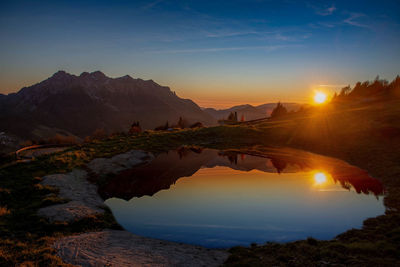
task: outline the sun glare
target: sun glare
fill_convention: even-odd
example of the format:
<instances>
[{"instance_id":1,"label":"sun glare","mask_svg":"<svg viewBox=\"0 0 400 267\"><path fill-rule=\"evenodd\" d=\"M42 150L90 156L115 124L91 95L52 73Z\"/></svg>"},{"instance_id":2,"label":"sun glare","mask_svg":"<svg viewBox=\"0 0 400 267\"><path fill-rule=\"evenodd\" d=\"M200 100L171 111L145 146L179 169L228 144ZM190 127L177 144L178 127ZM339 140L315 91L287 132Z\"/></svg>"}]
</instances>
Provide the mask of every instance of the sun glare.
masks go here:
<instances>
[{"instance_id":1,"label":"sun glare","mask_svg":"<svg viewBox=\"0 0 400 267\"><path fill-rule=\"evenodd\" d=\"M315 96L314 94L314 99L315 103L320 104L324 103L326 100L327 99L327 95L325 93L321 92L316 92Z\"/></svg>"},{"instance_id":2,"label":"sun glare","mask_svg":"<svg viewBox=\"0 0 400 267\"><path fill-rule=\"evenodd\" d=\"M316 183L317 184L321 184L325 183L327 179L326 175L322 172L318 172L314 174L314 179Z\"/></svg>"}]
</instances>

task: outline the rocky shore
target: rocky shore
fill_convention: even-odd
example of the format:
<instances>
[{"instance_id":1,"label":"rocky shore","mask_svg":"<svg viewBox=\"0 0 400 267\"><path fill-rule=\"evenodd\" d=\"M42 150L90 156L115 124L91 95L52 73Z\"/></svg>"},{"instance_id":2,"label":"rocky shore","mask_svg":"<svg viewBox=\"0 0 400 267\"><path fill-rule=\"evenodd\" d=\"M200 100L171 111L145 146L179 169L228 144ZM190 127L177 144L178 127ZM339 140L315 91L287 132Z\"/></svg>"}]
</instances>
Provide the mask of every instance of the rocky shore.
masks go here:
<instances>
[{"instance_id":1,"label":"rocky shore","mask_svg":"<svg viewBox=\"0 0 400 267\"><path fill-rule=\"evenodd\" d=\"M105 229L101 231L80 234L64 237L56 240L53 246L57 250L57 254L66 263L82 266L219 266L226 260L229 255L228 251L203 248L203 247L165 241L137 236L127 231ZM92 172L101 177L119 172L150 161L155 157L151 153L136 150L131 151L108 158L97 158L87 164L88 171L75 169L69 173L48 175L43 177L41 184L54 187L59 190L58 197L64 199L67 203L57 204L39 209L38 214L46 218L51 222L64 222L68 223L104 213L104 202L97 192L97 186L88 181L88 172Z\"/></svg>"}]
</instances>

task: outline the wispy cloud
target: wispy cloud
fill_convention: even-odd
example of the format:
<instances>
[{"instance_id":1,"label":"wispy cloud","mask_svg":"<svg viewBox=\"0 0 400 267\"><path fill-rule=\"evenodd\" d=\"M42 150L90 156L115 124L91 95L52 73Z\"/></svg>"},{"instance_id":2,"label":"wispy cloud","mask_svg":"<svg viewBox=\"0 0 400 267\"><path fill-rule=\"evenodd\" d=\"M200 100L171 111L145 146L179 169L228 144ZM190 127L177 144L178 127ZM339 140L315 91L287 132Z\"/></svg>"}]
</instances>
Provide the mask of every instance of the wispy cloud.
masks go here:
<instances>
[{"instance_id":1,"label":"wispy cloud","mask_svg":"<svg viewBox=\"0 0 400 267\"><path fill-rule=\"evenodd\" d=\"M234 51L253 50L257 50L274 51L279 49L288 48L303 47L303 45L271 45L269 46L253 46L231 47L225 47L203 48L185 49L163 50L155 50L149 51L146 53L155 54L180 54L201 53L208 53L219 52Z\"/></svg>"},{"instance_id":2,"label":"wispy cloud","mask_svg":"<svg viewBox=\"0 0 400 267\"><path fill-rule=\"evenodd\" d=\"M334 28L340 26L344 26L348 25L358 27L371 29L372 28L370 24L360 22L359 18L367 18L368 16L362 13L351 13L345 12L344 15L346 17L343 17L337 20L331 21L318 22L307 24L311 28L317 29L322 28Z\"/></svg>"},{"instance_id":3,"label":"wispy cloud","mask_svg":"<svg viewBox=\"0 0 400 267\"><path fill-rule=\"evenodd\" d=\"M142 7L143 10L148 10L153 8L164 0L157 0L153 1L149 3L148 3L143 6Z\"/></svg>"},{"instance_id":4,"label":"wispy cloud","mask_svg":"<svg viewBox=\"0 0 400 267\"><path fill-rule=\"evenodd\" d=\"M336 9L337 8L333 5L329 7L324 9L316 9L316 14L323 16L328 16L333 14L333 13Z\"/></svg>"},{"instance_id":5,"label":"wispy cloud","mask_svg":"<svg viewBox=\"0 0 400 267\"><path fill-rule=\"evenodd\" d=\"M286 43L289 42L298 42L302 41L311 37L311 32L302 32L302 29L295 29L285 30L279 29L277 30L264 31L254 30L248 30L238 31L230 30L211 32L207 31L204 33L204 37L209 38L253 38L253 40L264 40L282 42Z\"/></svg>"},{"instance_id":6,"label":"wispy cloud","mask_svg":"<svg viewBox=\"0 0 400 267\"><path fill-rule=\"evenodd\" d=\"M361 17L366 17L366 15L361 13L351 13L349 17L348 18L343 20L344 23L349 25L358 27L369 28L369 26L365 24L363 24L355 20Z\"/></svg>"},{"instance_id":7,"label":"wispy cloud","mask_svg":"<svg viewBox=\"0 0 400 267\"><path fill-rule=\"evenodd\" d=\"M316 6L309 3L307 5L314 10L315 14L322 16L328 16L334 14L332 13L338 9L332 4L333 5L326 7L328 6L322 7Z\"/></svg>"}]
</instances>

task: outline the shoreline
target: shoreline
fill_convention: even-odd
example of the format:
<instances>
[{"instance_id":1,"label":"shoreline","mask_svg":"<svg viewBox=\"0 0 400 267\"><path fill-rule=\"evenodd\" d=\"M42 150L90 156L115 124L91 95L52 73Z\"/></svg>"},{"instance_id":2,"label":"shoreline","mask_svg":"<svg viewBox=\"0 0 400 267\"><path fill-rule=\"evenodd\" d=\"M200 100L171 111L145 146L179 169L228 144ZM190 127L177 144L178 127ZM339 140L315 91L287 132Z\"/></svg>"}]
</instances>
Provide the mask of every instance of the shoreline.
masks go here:
<instances>
[{"instance_id":1,"label":"shoreline","mask_svg":"<svg viewBox=\"0 0 400 267\"><path fill-rule=\"evenodd\" d=\"M400 218L398 212L400 205L400 180L396 178L400 175L400 166L396 165L396 159L400 150L399 144L372 142L366 143L362 140L354 146L346 144L332 148L309 144L300 145L270 138L239 127L216 127L196 130L185 130L175 133L145 133L133 136L120 135L78 146L66 151L44 156L27 163L20 163L0 169L0 176L5 175L6 179L0 179L0 195L11 212L1 216L0 232L4 236L0 241L0 265L10 265L29 261L41 263L45 265L64 265L53 246L54 239L92 232L98 232L107 229L121 229L107 207L103 215L93 216L70 223L50 223L36 214L39 209L56 204L64 204L65 200L58 198L56 190L40 183L46 175L65 174L78 167L87 172L86 165L93 160L99 158L109 159L126 151L135 150L150 151L153 155L183 146L200 146L213 149L264 152L273 142L274 146L289 147L336 158L365 170L374 177L380 179L388 190L384 200L386 211L384 215L364 220L362 229L350 229L331 240L325 241L310 239L281 244L273 243L248 247L234 247L229 250L230 255L223 266L258 265L274 265L295 260L299 265L324 263L351 265L355 262L362 263L370 262L379 265L400 262L396 255L398 243L396 241ZM88 173L90 182L103 183L107 177L97 177L95 172ZM229 132L230 139L222 138ZM264 141L255 143L255 139ZM377 243L370 240L380 240ZM363 142L368 145L361 146ZM21 199L21 195L27 196Z\"/></svg>"},{"instance_id":2,"label":"shoreline","mask_svg":"<svg viewBox=\"0 0 400 267\"><path fill-rule=\"evenodd\" d=\"M67 263L85 266L111 264L116 264L120 266L129 266L129 262L144 265L149 262L166 266L187 266L183 263L190 259L193 264L189 266L219 266L229 257L228 249L211 249L199 246L144 237L133 234L125 230L118 230L105 229L95 232L86 232L57 239L52 246L57 249L57 255ZM67 203L76 202L88 202L87 197L93 195L90 199L101 199L96 185L88 183L88 172L74 169L71 173L45 176L41 184L54 186L59 189L60 197L70 199L70 202L46 207L39 210L39 214L48 218L51 222L55 222L53 209L58 210L58 217L68 221L78 220L96 214L96 205L100 206L105 204L96 200L92 206L81 203L72 207ZM125 153L116 155L111 158L96 158L86 165L87 170L103 177L109 172L118 172L124 170L123 165L131 167L150 162L155 156L142 155L142 151L131 150ZM81 178L75 188L71 187L71 179L63 182L54 183L55 178L61 180L66 177L74 179L77 175ZM124 164L123 159L129 160L135 164ZM247 154L254 154L254 150L242 151ZM165 253L165 251L180 251L171 256L171 252ZM147 243L145 247L137 244L138 240L142 243ZM120 168L116 169L113 163L119 163ZM104 242L106 240L107 245L98 245ZM79 215L70 217L70 213ZM302 152L315 153L308 150ZM138 160L137 155L144 159ZM266 155L264 150L260 155ZM53 183L49 182L49 178L53 180ZM85 200L80 197L85 195ZM201 260L196 256L201 255ZM136 158L130 158L136 154ZM79 199L74 198L77 194ZM76 192L82 190L84 193ZM67 192L64 191L67 186Z\"/></svg>"},{"instance_id":3,"label":"shoreline","mask_svg":"<svg viewBox=\"0 0 400 267\"><path fill-rule=\"evenodd\" d=\"M229 254L226 249L211 249L199 246L155 239L135 235L125 230L104 229L100 231L84 233L59 238L53 243L53 247L57 250L57 254L65 263L83 266L104 265L110 264L116 266L130 266L134 265L145 266L159 265L164 266L219 266L228 258ZM68 174L54 174L43 177L40 184L55 187L59 191L57 196L63 199L67 199L66 203L52 205L39 209L38 214L46 218L52 223L69 223L90 217L104 214L104 203L97 191L97 186L88 181L88 173L83 170L74 169ZM115 173L151 161L154 157L145 152L137 150L132 150L125 153L116 155L111 158L96 158L87 164L87 168L98 175L105 176L110 173Z\"/></svg>"}]
</instances>

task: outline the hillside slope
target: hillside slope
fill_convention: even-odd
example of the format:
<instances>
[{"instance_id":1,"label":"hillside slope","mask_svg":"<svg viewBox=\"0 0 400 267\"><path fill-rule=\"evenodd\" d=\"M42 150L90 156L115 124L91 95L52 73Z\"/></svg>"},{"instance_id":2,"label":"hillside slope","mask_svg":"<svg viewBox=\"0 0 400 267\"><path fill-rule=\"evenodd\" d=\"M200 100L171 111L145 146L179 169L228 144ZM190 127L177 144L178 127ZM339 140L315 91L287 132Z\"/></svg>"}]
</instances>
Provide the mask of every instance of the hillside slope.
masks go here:
<instances>
[{"instance_id":1,"label":"hillside slope","mask_svg":"<svg viewBox=\"0 0 400 267\"><path fill-rule=\"evenodd\" d=\"M109 132L118 131L126 131L133 121L139 121L143 129L151 129L165 123L176 123L181 115L190 123L199 121L206 125L212 125L215 121L209 114L202 111L193 101L179 97L167 87L161 86L151 80L134 79L128 75L117 78L109 78L99 71L90 73L84 72L79 77L60 70L50 78L32 86L23 88L17 93L0 96L0 130L14 134L23 138L40 138L53 135L60 130L82 137L89 135L97 129L102 128ZM40 128L46 128L45 134Z\"/></svg>"}]
</instances>

